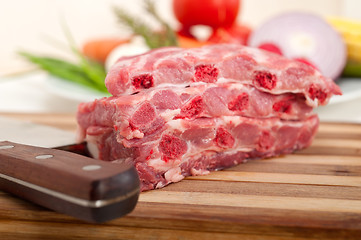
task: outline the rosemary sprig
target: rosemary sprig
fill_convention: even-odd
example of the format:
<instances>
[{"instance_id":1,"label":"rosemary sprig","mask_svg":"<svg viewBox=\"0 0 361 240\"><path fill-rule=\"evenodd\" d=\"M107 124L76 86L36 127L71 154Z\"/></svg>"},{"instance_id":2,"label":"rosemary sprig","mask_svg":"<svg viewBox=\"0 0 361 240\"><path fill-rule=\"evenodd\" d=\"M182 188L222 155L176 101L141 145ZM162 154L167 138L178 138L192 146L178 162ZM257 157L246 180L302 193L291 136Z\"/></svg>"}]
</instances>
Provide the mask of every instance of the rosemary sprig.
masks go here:
<instances>
[{"instance_id":1,"label":"rosemary sprig","mask_svg":"<svg viewBox=\"0 0 361 240\"><path fill-rule=\"evenodd\" d=\"M161 18L157 13L153 1L149 0L145 0L145 9L161 24L164 29L165 42L164 43L165 46L178 46L177 36L176 36L175 32L168 23Z\"/></svg>"},{"instance_id":2,"label":"rosemary sprig","mask_svg":"<svg viewBox=\"0 0 361 240\"><path fill-rule=\"evenodd\" d=\"M159 22L162 28L160 31L155 31L151 29L151 27L146 24L142 21L130 15L124 10L120 8L115 7L114 11L116 15L120 21L122 23L128 27L132 30L134 34L139 35L143 37L147 45L152 49L167 46L178 46L176 35L172 28L160 17L156 11L153 1L149 0L145 0L145 9L155 20Z\"/></svg>"}]
</instances>

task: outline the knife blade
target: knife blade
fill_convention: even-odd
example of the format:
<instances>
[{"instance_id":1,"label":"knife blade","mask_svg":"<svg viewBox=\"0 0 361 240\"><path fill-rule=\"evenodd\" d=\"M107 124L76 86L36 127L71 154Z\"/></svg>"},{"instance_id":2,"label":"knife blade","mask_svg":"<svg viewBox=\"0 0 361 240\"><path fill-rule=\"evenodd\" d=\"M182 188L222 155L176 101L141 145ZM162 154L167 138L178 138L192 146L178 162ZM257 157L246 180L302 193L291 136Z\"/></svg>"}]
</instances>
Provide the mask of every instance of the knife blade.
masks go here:
<instances>
[{"instance_id":1,"label":"knife blade","mask_svg":"<svg viewBox=\"0 0 361 240\"><path fill-rule=\"evenodd\" d=\"M73 133L46 126L4 118L0 118L0 126L7 126L0 131L0 190L8 192L58 212L62 213L90 222L99 223L111 220L126 215L135 208L139 194L139 180L137 172L131 163L114 164L63 150L79 150L83 153L86 148L84 143L74 144L75 137Z\"/></svg>"}]
</instances>

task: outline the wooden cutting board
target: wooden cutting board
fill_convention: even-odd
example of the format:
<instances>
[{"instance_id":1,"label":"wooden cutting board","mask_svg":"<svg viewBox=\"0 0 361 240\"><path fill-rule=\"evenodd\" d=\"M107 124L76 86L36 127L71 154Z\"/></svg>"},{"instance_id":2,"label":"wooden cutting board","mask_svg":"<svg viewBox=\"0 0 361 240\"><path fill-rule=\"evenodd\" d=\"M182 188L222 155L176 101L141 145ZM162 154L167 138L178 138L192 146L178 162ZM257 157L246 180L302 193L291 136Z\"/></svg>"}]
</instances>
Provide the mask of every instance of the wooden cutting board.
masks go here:
<instances>
[{"instance_id":1,"label":"wooden cutting board","mask_svg":"<svg viewBox=\"0 0 361 240\"><path fill-rule=\"evenodd\" d=\"M361 239L361 124L321 123L317 136L310 148L291 155L263 160L254 160L227 170L212 173L206 176L189 177L179 183L169 185L163 189L141 193L137 208L126 217L100 225L88 224L64 215L53 212L0 191L0 239L206 239ZM75 130L75 115L62 115L0 114L59 127L68 130Z\"/></svg>"}]
</instances>

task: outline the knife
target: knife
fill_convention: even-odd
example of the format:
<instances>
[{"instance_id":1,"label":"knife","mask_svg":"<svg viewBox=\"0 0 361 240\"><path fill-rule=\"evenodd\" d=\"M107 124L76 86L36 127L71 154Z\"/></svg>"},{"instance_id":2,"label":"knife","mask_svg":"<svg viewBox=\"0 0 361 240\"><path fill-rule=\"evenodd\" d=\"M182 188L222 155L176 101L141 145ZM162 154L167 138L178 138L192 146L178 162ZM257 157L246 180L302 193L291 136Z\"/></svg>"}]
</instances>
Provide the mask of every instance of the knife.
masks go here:
<instances>
[{"instance_id":1,"label":"knife","mask_svg":"<svg viewBox=\"0 0 361 240\"><path fill-rule=\"evenodd\" d=\"M137 172L131 163L116 164L91 158L87 154L86 143L74 144L75 137L73 133L42 125L0 117L0 126L5 126L0 131L0 189L18 196L55 211L69 215L88 222L101 223L120 217L129 213L135 208L139 195L140 184Z\"/></svg>"}]
</instances>

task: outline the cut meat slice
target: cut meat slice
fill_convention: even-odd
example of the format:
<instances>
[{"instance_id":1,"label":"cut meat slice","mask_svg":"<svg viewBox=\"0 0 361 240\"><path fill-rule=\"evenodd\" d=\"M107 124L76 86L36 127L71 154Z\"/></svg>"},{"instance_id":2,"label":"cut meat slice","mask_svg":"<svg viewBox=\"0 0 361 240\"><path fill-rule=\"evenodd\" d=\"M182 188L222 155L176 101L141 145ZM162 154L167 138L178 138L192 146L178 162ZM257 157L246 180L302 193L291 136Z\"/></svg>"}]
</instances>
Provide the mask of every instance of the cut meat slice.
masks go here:
<instances>
[{"instance_id":1,"label":"cut meat slice","mask_svg":"<svg viewBox=\"0 0 361 240\"><path fill-rule=\"evenodd\" d=\"M295 120L304 119L312 115L312 108L305 103L305 99L301 95L288 94L274 95L267 93L261 92L254 87L237 83L225 83L221 84L213 84L201 85L185 88L179 88L161 87L144 90L134 95L128 95L117 97L103 98L90 103L84 103L80 104L78 114L78 120L81 127L86 128L90 126L103 126L115 128L121 135L127 138L142 138L145 134L149 134L163 126L165 122L174 119L194 119L202 117L239 116L264 118L277 117L282 119Z\"/></svg>"},{"instance_id":2,"label":"cut meat slice","mask_svg":"<svg viewBox=\"0 0 361 240\"><path fill-rule=\"evenodd\" d=\"M310 145L318 126L318 119L315 115L300 121L290 121L273 118L261 119L236 116L229 116L213 118L198 118L193 120L181 119L175 119L164 122L163 126L158 128L150 134L146 135L142 138L136 138L128 139L120 134L116 129L109 127L107 122L98 115L98 123L90 126L83 125L88 143L96 145L99 159L116 162L132 161L137 169L142 183L142 191L162 187L172 182L177 182L190 175L206 174L213 170L217 170L236 165L248 159L269 157L292 152Z\"/></svg>"},{"instance_id":3,"label":"cut meat slice","mask_svg":"<svg viewBox=\"0 0 361 240\"><path fill-rule=\"evenodd\" d=\"M341 94L339 87L330 79L323 77L318 71L304 63L289 60L281 56L262 50L239 45L225 44L211 45L200 48L187 49L175 48L163 48L151 51L145 54L132 57L120 58L117 62L110 70L106 78L105 82L109 92L116 96L124 94L130 94L142 90L166 84L173 84L184 86L205 83L239 82L253 86L261 91L273 94L298 93L304 96L308 105L314 107L320 105L325 105L333 94Z\"/></svg>"}]
</instances>

